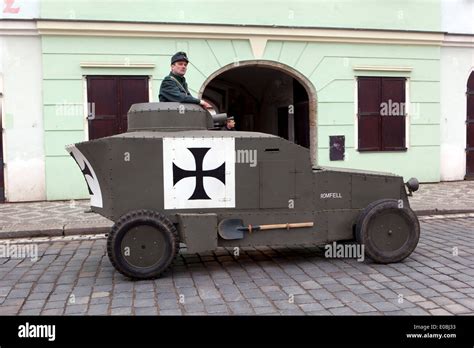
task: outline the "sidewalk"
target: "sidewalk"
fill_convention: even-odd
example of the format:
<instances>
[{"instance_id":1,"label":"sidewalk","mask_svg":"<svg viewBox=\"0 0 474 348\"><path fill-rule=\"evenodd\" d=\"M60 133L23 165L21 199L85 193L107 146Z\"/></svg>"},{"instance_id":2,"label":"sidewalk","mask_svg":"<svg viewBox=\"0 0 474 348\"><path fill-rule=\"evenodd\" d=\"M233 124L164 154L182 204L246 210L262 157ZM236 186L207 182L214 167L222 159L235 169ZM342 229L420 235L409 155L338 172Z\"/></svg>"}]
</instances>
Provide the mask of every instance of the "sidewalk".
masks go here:
<instances>
[{"instance_id":1,"label":"sidewalk","mask_svg":"<svg viewBox=\"0 0 474 348\"><path fill-rule=\"evenodd\" d=\"M433 184L420 184L420 187L418 191L413 193L413 197L409 198L411 208L419 215L427 215L453 213L474 212L474 181L456 181L454 182L444 182Z\"/></svg>"},{"instance_id":2,"label":"sidewalk","mask_svg":"<svg viewBox=\"0 0 474 348\"><path fill-rule=\"evenodd\" d=\"M8 203L0 205L0 239L55 236L60 236L86 234L99 234L108 232L113 223L106 219L92 212L87 212L90 208L88 200L73 201L40 202L28 203ZM460 181L456 182L446 182L434 184L421 184L419 189L410 199L411 208L419 215L425 215L455 213L474 212L474 181Z\"/></svg>"},{"instance_id":3,"label":"sidewalk","mask_svg":"<svg viewBox=\"0 0 474 348\"><path fill-rule=\"evenodd\" d=\"M108 233L113 223L109 220L97 214L90 212L85 212L90 210L89 200L70 201L35 202L31 203L6 203L0 205L0 239L13 238L59 236L85 234L93 234Z\"/></svg>"}]
</instances>

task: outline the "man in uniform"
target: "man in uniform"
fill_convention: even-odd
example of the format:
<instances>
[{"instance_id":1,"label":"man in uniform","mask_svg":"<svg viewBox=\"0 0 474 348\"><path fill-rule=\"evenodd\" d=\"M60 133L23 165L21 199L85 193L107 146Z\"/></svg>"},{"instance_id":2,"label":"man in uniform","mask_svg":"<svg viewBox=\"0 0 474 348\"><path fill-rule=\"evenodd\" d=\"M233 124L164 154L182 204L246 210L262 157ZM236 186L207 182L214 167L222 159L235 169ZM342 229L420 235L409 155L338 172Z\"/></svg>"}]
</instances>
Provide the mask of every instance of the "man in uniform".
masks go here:
<instances>
[{"instance_id":1,"label":"man in uniform","mask_svg":"<svg viewBox=\"0 0 474 348\"><path fill-rule=\"evenodd\" d=\"M229 116L226 121L226 125L221 128L221 130L230 131L235 131L235 121L233 116Z\"/></svg>"},{"instance_id":2,"label":"man in uniform","mask_svg":"<svg viewBox=\"0 0 474 348\"><path fill-rule=\"evenodd\" d=\"M213 106L201 99L195 98L190 94L186 80L184 76L186 72L189 61L185 52L178 52L171 57L171 72L163 80L160 87L159 96L159 102L170 102L189 103L198 104L206 108L210 108Z\"/></svg>"}]
</instances>

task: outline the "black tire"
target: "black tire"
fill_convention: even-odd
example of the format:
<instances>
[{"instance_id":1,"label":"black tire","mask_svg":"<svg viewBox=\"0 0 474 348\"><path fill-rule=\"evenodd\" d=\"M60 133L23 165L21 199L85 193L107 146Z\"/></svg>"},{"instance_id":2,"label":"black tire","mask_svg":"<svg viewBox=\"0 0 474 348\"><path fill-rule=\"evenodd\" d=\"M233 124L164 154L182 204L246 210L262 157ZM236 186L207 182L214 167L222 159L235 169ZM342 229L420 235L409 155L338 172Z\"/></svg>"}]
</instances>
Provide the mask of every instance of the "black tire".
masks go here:
<instances>
[{"instance_id":1,"label":"black tire","mask_svg":"<svg viewBox=\"0 0 474 348\"><path fill-rule=\"evenodd\" d=\"M133 279L153 279L158 277L164 273L172 264L179 250L179 239L177 230L170 220L161 214L150 210L138 210L126 214L119 219L113 226L107 240L107 252L112 265L122 274Z\"/></svg>"},{"instance_id":2,"label":"black tire","mask_svg":"<svg viewBox=\"0 0 474 348\"><path fill-rule=\"evenodd\" d=\"M420 234L420 227L418 219L414 212L408 207L404 207L400 208L397 200L393 199L382 199L369 204L362 212L357 221L355 232L356 241L364 246L365 254L377 263L383 264L400 262L411 254L415 249L418 243Z\"/></svg>"}]
</instances>

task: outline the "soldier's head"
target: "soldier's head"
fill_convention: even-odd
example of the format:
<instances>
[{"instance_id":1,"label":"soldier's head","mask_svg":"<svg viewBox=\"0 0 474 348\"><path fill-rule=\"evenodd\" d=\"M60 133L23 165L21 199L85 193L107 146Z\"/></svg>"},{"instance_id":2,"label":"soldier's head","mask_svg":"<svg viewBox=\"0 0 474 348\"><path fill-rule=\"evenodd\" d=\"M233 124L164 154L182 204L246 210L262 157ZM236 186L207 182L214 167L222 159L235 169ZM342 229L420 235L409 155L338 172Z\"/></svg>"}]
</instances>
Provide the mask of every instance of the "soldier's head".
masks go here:
<instances>
[{"instance_id":1,"label":"soldier's head","mask_svg":"<svg viewBox=\"0 0 474 348\"><path fill-rule=\"evenodd\" d=\"M187 70L187 66L189 61L185 52L177 52L172 56L171 61L171 71L172 73L180 76L184 76Z\"/></svg>"},{"instance_id":2,"label":"soldier's head","mask_svg":"<svg viewBox=\"0 0 474 348\"><path fill-rule=\"evenodd\" d=\"M235 128L235 121L233 116L231 116L227 118L226 122L226 126L228 129L232 129Z\"/></svg>"}]
</instances>

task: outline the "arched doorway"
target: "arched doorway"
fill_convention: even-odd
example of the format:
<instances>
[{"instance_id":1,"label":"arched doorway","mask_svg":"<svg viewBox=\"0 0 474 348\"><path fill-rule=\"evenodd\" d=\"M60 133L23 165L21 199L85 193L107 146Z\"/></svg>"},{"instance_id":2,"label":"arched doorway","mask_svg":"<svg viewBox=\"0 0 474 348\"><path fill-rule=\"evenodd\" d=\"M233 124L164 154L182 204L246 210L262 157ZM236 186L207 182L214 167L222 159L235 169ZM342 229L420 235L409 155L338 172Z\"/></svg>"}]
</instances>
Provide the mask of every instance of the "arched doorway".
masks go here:
<instances>
[{"instance_id":1,"label":"arched doorway","mask_svg":"<svg viewBox=\"0 0 474 348\"><path fill-rule=\"evenodd\" d=\"M467 117L466 126L467 130L466 149L466 179L474 180L474 71L472 71L468 80L467 87Z\"/></svg>"},{"instance_id":2,"label":"arched doorway","mask_svg":"<svg viewBox=\"0 0 474 348\"><path fill-rule=\"evenodd\" d=\"M294 69L281 63L270 61L256 60L252 61L244 61L227 65L212 74L204 83L199 92L199 96L212 102L219 110L235 117L237 130L254 131L268 133L280 136L310 149L311 162L315 165L316 161L317 140L316 119L316 91L310 81L303 75Z\"/></svg>"}]
</instances>

